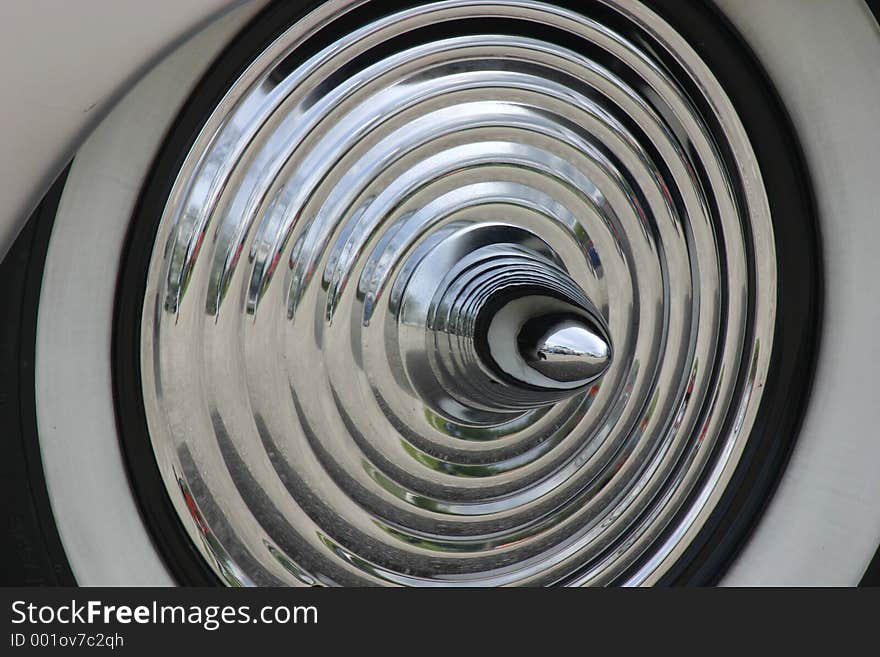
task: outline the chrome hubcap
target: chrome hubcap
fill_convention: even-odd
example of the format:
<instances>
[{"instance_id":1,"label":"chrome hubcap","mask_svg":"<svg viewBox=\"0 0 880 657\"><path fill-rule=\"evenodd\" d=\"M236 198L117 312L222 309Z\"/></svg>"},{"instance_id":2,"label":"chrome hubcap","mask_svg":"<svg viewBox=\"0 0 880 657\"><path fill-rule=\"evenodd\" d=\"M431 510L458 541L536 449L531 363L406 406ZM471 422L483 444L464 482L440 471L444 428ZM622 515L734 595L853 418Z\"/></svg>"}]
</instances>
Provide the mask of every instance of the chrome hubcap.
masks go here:
<instances>
[{"instance_id":1,"label":"chrome hubcap","mask_svg":"<svg viewBox=\"0 0 880 657\"><path fill-rule=\"evenodd\" d=\"M773 336L776 285L773 233L758 166L741 123L717 80L687 44L655 14L632 0L590 2L583 14L532 0L443 0L376 14L366 5L331 1L296 23L256 57L207 120L184 160L162 215L149 270L141 330L142 387L151 440L164 481L189 534L220 577L231 584L650 584L674 563L707 518L739 459L760 400Z\"/></svg>"}]
</instances>

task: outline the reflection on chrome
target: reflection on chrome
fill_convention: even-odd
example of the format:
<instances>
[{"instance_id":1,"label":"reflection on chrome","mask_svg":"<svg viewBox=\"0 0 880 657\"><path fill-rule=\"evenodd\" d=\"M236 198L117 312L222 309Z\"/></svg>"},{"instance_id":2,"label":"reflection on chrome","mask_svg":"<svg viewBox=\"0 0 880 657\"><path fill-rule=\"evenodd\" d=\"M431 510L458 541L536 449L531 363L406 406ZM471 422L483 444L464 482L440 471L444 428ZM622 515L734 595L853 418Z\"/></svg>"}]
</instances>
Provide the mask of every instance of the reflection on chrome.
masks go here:
<instances>
[{"instance_id":1,"label":"reflection on chrome","mask_svg":"<svg viewBox=\"0 0 880 657\"><path fill-rule=\"evenodd\" d=\"M560 313L536 316L524 322L519 332L518 347L523 358L529 367L556 381L585 385L602 374L610 364L612 355L611 344L591 322L573 313Z\"/></svg>"},{"instance_id":2,"label":"reflection on chrome","mask_svg":"<svg viewBox=\"0 0 880 657\"><path fill-rule=\"evenodd\" d=\"M187 155L163 212L149 271L141 331L143 399L157 461L180 516L207 561L227 584L461 585L650 583L663 575L702 525L739 459L756 410L770 354L775 302L774 244L767 202L751 146L726 95L693 50L655 14L631 0L605 0L600 23L586 2L582 14L532 0L444 0L378 15L367 4L334 0L316 9L267 47L218 104Z\"/></svg>"},{"instance_id":3,"label":"reflection on chrome","mask_svg":"<svg viewBox=\"0 0 880 657\"><path fill-rule=\"evenodd\" d=\"M594 339L608 343L604 319L575 281L568 276L551 247L529 231L512 225L476 221L453 222L435 234L430 247L418 250L411 256L417 263L404 262L400 270L410 272L397 280L400 304L393 303L384 341L398 346L388 356L396 381L411 385L410 393L449 419L476 425L499 425L527 410L551 404L577 394L607 369L583 359L583 379L553 378L530 364L520 352L524 327L554 313L566 313L595 328Z\"/></svg>"}]
</instances>

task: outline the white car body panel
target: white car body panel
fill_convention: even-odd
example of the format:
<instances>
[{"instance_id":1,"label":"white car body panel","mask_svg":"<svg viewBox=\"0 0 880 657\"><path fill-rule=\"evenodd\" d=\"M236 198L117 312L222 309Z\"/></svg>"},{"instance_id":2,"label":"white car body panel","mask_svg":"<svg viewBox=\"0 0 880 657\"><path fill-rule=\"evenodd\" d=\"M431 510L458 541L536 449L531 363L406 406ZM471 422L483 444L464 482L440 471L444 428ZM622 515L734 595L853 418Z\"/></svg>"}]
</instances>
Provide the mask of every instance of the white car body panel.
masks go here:
<instances>
[{"instance_id":1,"label":"white car body panel","mask_svg":"<svg viewBox=\"0 0 880 657\"><path fill-rule=\"evenodd\" d=\"M0 75L4 98L0 108L0 200L0 260L5 254L43 194L84 139L120 96L169 50L222 13L239 4L243 0L152 0L146 3L135 0L4 0L0 5Z\"/></svg>"}]
</instances>

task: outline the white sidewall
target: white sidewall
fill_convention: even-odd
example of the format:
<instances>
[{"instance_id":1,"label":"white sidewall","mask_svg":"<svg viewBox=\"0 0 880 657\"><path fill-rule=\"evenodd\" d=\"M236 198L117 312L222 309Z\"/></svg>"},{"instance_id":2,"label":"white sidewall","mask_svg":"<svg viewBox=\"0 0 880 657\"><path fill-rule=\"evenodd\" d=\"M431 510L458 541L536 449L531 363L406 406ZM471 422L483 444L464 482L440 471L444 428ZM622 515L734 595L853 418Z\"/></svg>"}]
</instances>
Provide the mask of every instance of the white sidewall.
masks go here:
<instances>
[{"instance_id":1,"label":"white sidewall","mask_svg":"<svg viewBox=\"0 0 880 657\"><path fill-rule=\"evenodd\" d=\"M748 544L723 581L727 584L857 584L880 540L880 434L874 373L880 361L880 342L875 337L880 318L876 292L880 235L880 205L875 201L880 138L880 31L862 0L716 0L753 48L779 91L798 131L815 184L823 240L825 276L825 311L822 342L811 406L780 486ZM210 27L157 67L125 97L78 152L63 194L47 256L37 334L36 382L38 426L48 490L64 547L78 582L87 585L169 584L173 582L143 525L124 470L113 410L110 349L114 298L122 245L138 192L164 133L189 91L212 58L257 7L249 4Z\"/></svg>"},{"instance_id":2,"label":"white sidewall","mask_svg":"<svg viewBox=\"0 0 880 657\"><path fill-rule=\"evenodd\" d=\"M880 205L877 201L880 165L880 30L863 0L717 0L756 53L782 97L796 127L813 181L820 222L824 264L824 312L820 353L809 408L792 455L778 489L747 546L725 578L724 584L857 585L880 541L880 397L876 381L880 357L880 291L880 260L876 251L880 240Z\"/></svg>"},{"instance_id":3,"label":"white sidewall","mask_svg":"<svg viewBox=\"0 0 880 657\"><path fill-rule=\"evenodd\" d=\"M224 16L158 65L119 104L77 152L64 189L49 246L42 285L36 339L36 405L38 430L48 492L60 537L76 580L82 585L169 585L174 583L150 539L128 482L119 443L113 404L111 350L114 297L122 248L140 188L168 127L198 79L227 42L257 8L256 3Z\"/></svg>"}]
</instances>

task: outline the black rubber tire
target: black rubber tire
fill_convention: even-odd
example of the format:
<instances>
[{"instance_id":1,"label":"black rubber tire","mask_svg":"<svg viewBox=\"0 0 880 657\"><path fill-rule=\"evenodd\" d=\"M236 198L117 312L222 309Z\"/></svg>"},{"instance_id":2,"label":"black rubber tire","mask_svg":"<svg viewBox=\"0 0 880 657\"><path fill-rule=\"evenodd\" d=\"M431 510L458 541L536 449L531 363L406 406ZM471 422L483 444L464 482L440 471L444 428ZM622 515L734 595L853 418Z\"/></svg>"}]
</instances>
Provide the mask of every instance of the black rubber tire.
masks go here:
<instances>
[{"instance_id":1,"label":"black rubber tire","mask_svg":"<svg viewBox=\"0 0 880 657\"><path fill-rule=\"evenodd\" d=\"M25 586L42 585L74 585L75 581L61 544L50 505L43 474L38 438L35 404L34 361L38 301L41 287L44 257L67 172L65 168L21 232L0 266L0 348L0 485L0 497L3 501L6 525L0 539L0 584Z\"/></svg>"}]
</instances>

